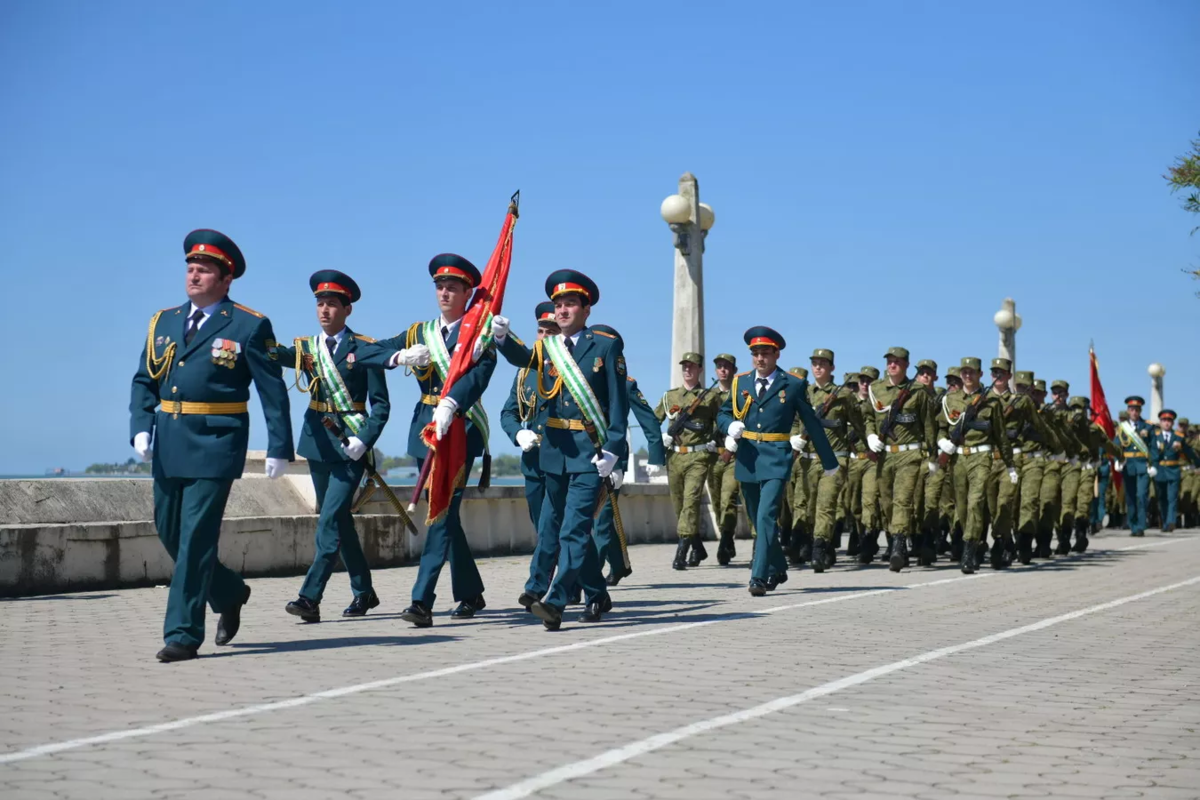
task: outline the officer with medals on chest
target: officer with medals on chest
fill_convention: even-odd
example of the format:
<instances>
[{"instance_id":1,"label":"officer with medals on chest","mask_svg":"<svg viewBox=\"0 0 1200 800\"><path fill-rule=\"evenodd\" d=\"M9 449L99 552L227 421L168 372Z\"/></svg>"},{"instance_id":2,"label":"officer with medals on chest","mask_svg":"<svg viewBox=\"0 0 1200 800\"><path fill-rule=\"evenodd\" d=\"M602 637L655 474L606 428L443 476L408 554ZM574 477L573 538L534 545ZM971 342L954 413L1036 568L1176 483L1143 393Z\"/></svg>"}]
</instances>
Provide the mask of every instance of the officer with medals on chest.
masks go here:
<instances>
[{"instance_id":1,"label":"officer with medals on chest","mask_svg":"<svg viewBox=\"0 0 1200 800\"><path fill-rule=\"evenodd\" d=\"M380 602L372 587L371 574L351 516L351 506L374 447L388 419L390 403L384 372L356 366L358 345L375 341L352 331L345 323L362 293L351 277L336 270L320 270L310 277L309 284L315 298L320 335L295 339L292 347L279 346L282 363L295 368L297 388L304 377L308 380L304 389L310 397L297 452L307 459L319 509L314 560L296 600L288 603L285 611L307 622L320 622L320 604L326 584L337 564L339 554L346 567L354 597L342 616L361 617ZM325 418L332 419L339 433L327 429Z\"/></svg>"},{"instance_id":2,"label":"officer with medals on chest","mask_svg":"<svg viewBox=\"0 0 1200 800\"><path fill-rule=\"evenodd\" d=\"M495 351L489 347L444 397L441 391L458 338L460 325L473 290L483 277L472 263L457 254L436 255L428 265L440 313L436 319L412 324L405 334L359 346L359 364L376 368L404 366L412 370L422 393L414 409L409 433L408 452L421 467L429 451L421 435L425 426L433 422L437 437L444 435L456 415L466 417L467 459L463 479L454 493L448 513L428 526L411 605L401 613L401 618L420 628L431 627L436 585L442 568L449 560L454 598L459 604L450 615L455 618L470 618L485 607L483 582L467 542L460 515L463 490L474 460L486 453L489 432L487 415L479 403L497 363Z\"/></svg>"},{"instance_id":3,"label":"officer with medals on chest","mask_svg":"<svg viewBox=\"0 0 1200 800\"><path fill-rule=\"evenodd\" d=\"M1149 473L1150 441L1155 431L1140 417L1145 400L1139 396L1130 396L1125 399L1129 420L1119 423L1115 442L1122 452L1121 459L1115 466L1124 476L1127 519L1132 537L1143 537L1147 524L1147 516L1149 501L1149 481L1153 478Z\"/></svg>"},{"instance_id":4,"label":"officer with medals on chest","mask_svg":"<svg viewBox=\"0 0 1200 800\"><path fill-rule=\"evenodd\" d=\"M239 630L241 609L248 602L250 590L241 577L218 561L218 541L223 513L234 480L243 474L249 433L248 403L250 383L254 383L266 416L268 439L266 475L278 479L294 456L287 390L282 378L271 322L260 313L229 300L230 283L245 272L246 260L232 240L215 230L200 229L185 237L187 303L158 312L150 321L148 336L131 389L131 442L140 459L153 461L155 523L158 535L175 564L169 591L164 629L165 646L156 655L163 663L193 659L205 637L205 601L219 614L215 643L228 645Z\"/></svg>"},{"instance_id":5,"label":"officer with medals on chest","mask_svg":"<svg viewBox=\"0 0 1200 800\"><path fill-rule=\"evenodd\" d=\"M1163 409L1159 415L1160 430L1152 435L1150 442L1150 452L1148 474L1155 482L1162 532L1167 533L1175 531L1178 512L1178 499L1183 465L1196 461L1196 454L1185 440L1172 430L1177 414L1171 409Z\"/></svg>"},{"instance_id":6,"label":"officer with medals on chest","mask_svg":"<svg viewBox=\"0 0 1200 800\"><path fill-rule=\"evenodd\" d=\"M828 477L833 476L839 465L819 419L807 400L807 383L777 368L779 353L786 345L784 337L768 326L755 326L746 331L743 337L751 352L754 370L735 376L729 396L718 414L718 429L726 435L725 447L735 452L737 463L736 472L748 512L757 532L749 590L751 596L762 596L787 580L787 562L778 539L777 521L792 471L793 453L801 450L792 434L793 421L799 417Z\"/></svg>"},{"instance_id":7,"label":"officer with medals on chest","mask_svg":"<svg viewBox=\"0 0 1200 800\"><path fill-rule=\"evenodd\" d=\"M528 366L536 373L539 409L540 467L545 477L546 491L538 526L538 542L521 602L542 621L547 630L558 630L570 595L577 585L582 587L586 608L579 621L596 623L611 606L597 546L592 536L593 518L603 486L625 453L629 398L621 339L614 335L597 332L587 326L588 317L601 296L598 286L584 274L570 269L553 272L546 280L546 293L555 306L561 334L536 341ZM545 585L553 569L554 579Z\"/></svg>"}]
</instances>

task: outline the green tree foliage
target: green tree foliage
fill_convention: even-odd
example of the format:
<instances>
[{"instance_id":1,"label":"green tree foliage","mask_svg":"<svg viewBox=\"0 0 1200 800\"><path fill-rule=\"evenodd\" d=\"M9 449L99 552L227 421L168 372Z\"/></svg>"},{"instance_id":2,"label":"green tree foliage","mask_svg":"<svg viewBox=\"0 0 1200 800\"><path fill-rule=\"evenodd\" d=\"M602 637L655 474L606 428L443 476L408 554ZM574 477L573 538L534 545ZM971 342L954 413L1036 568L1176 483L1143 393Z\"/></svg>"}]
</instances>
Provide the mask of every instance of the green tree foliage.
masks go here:
<instances>
[{"instance_id":1,"label":"green tree foliage","mask_svg":"<svg viewBox=\"0 0 1200 800\"><path fill-rule=\"evenodd\" d=\"M1191 151L1183 156L1179 157L1175 163L1163 177L1168 181L1172 192L1186 192L1182 205L1185 210L1194 213L1200 214L1200 139L1191 141ZM1200 269L1189 270L1194 277L1200 278ZM1192 229L1193 234L1200 229L1198 226Z\"/></svg>"}]
</instances>

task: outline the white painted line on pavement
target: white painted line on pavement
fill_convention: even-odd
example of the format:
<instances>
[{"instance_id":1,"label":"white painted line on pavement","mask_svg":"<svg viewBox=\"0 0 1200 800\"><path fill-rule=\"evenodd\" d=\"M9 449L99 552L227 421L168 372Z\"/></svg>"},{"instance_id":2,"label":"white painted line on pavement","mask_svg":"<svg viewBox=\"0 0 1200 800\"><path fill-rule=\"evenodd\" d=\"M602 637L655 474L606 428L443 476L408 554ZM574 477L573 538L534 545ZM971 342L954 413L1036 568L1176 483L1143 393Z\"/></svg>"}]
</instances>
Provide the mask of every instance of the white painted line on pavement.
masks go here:
<instances>
[{"instance_id":1,"label":"white painted line on pavement","mask_svg":"<svg viewBox=\"0 0 1200 800\"><path fill-rule=\"evenodd\" d=\"M1200 575L1187 580L1046 619L960 644L937 649L841 678L793 695L782 697L747 709L701 721L643 739L584 760L565 765L504 788L478 796L475 800L517 800L553 786L573 780L703 733L768 715L918 665L999 642L1170 591L1200 583Z\"/></svg>"},{"instance_id":2,"label":"white painted line on pavement","mask_svg":"<svg viewBox=\"0 0 1200 800\"><path fill-rule=\"evenodd\" d=\"M1169 540L1116 548L1117 552L1131 551L1164 546L1176 544L1182 541L1187 541L1187 538L1177 538Z\"/></svg>"}]
</instances>

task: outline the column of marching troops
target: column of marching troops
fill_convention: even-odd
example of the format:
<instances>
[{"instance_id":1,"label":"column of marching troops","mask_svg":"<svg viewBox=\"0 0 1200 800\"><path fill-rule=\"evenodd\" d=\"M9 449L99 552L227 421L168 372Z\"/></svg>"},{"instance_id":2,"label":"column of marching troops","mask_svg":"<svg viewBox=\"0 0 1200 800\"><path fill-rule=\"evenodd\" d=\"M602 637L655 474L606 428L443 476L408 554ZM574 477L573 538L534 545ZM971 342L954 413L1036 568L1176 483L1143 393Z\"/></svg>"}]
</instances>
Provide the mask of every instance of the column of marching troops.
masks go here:
<instances>
[{"instance_id":1,"label":"column of marching troops","mask_svg":"<svg viewBox=\"0 0 1200 800\"><path fill-rule=\"evenodd\" d=\"M725 352L714 358L715 381L704 386L704 356L688 352L682 359L683 384L651 405L628 373L620 332L589 320L601 294L596 282L574 270L556 270L544 282L548 300L535 308L536 341L526 345L497 314L467 373L442 392L463 317L481 273L461 255L441 254L429 263L439 315L382 341L356 333L346 323L362 293L348 274L320 270L310 277L320 333L279 343L267 316L230 300L231 284L246 271L246 259L229 236L203 228L184 238L187 302L154 313L131 389L131 444L142 459L153 462L155 525L174 564L159 661L194 659L205 637L205 605L219 615L214 641L227 646L238 633L251 588L218 559L219 532L227 497L244 467L249 431L249 388L255 385L267 422L266 476L278 479L298 452L307 459L319 508L314 561L287 612L306 622L320 622L323 593L340 556L354 596L342 616L362 616L380 604L350 511L365 475L374 476L373 449L391 414L385 370L402 367L417 380L421 394L410 421L408 451L421 466L429 454L422 430L441 440L457 417L467 425L467 464L447 513L429 523L410 604L399 616L419 628L432 626L438 577L449 563L456 619L471 618L486 607L482 581L459 517L463 488L474 461L487 455L490 429L481 401L500 355L519 368L499 419L505 435L520 448L527 504L538 539L519 603L556 631L569 604L584 603L579 622L597 622L612 609L611 589L632 572L617 503L629 460L628 417L631 411L648 438L650 464L665 465L679 529L674 569L698 566L709 557L703 541L702 499L708 493L717 528L716 561L727 566L737 554L735 531L743 507L753 536L749 592L760 597L787 580L789 567L808 563L817 574L833 566L845 536L847 557L865 565L882 556L894 571L948 557L971 574L988 559L993 569L1083 550L1104 519L1141 537L1153 516L1165 531L1198 524L1200 444L1187 421L1164 409L1155 428L1141 419L1142 398L1130 397L1114 440L1090 417L1089 401L1053 380L1049 405L1044 381L993 358L986 383L980 358L964 357L938 389L937 363L920 360L912 377L908 350L888 349L884 374L869 365L835 380L835 353L814 349L809 369L777 367L785 338L765 325L745 332L752 369L738 374L736 356ZM293 440L285 366L308 403L297 446Z\"/></svg>"}]
</instances>

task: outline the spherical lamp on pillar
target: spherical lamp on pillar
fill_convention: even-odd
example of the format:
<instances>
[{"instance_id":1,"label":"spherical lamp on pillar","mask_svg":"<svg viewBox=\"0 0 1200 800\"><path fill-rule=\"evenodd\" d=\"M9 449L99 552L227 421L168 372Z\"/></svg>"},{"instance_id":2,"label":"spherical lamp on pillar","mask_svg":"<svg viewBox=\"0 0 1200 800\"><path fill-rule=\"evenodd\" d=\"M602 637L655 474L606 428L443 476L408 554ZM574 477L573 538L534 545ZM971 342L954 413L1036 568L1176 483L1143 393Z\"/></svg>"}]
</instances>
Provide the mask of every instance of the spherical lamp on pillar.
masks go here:
<instances>
[{"instance_id":1,"label":"spherical lamp on pillar","mask_svg":"<svg viewBox=\"0 0 1200 800\"><path fill-rule=\"evenodd\" d=\"M998 356L1010 360L1016 369L1015 344L1015 334L1022 324L1022 320L1015 310L1015 303L1012 298L1006 298L1002 303L1001 308L994 315L993 320L999 331L999 341Z\"/></svg>"},{"instance_id":2,"label":"spherical lamp on pillar","mask_svg":"<svg viewBox=\"0 0 1200 800\"><path fill-rule=\"evenodd\" d=\"M1164 366L1160 363L1155 362L1148 366L1148 373L1151 378L1150 417L1150 422L1156 422L1159 414L1164 406L1163 391L1163 381L1166 371Z\"/></svg>"},{"instance_id":3,"label":"spherical lamp on pillar","mask_svg":"<svg viewBox=\"0 0 1200 800\"><path fill-rule=\"evenodd\" d=\"M682 372L679 362L685 352L704 352L703 286L702 263L705 237L716 220L712 207L699 202L698 181L689 173L684 173L679 182L679 192L664 199L660 207L660 214L674 234L675 257L671 376L670 387L682 385Z\"/></svg>"}]
</instances>

